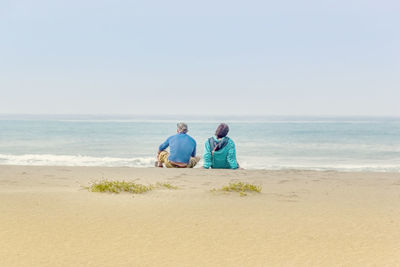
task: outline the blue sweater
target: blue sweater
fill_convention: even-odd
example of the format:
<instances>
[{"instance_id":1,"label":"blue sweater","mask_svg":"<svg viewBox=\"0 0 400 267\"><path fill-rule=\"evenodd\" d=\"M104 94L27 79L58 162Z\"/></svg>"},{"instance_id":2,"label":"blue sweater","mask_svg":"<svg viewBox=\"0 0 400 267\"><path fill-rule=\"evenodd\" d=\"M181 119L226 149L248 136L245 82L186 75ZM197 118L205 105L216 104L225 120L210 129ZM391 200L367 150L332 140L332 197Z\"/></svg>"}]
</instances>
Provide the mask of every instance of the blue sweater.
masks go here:
<instances>
[{"instance_id":1,"label":"blue sweater","mask_svg":"<svg viewBox=\"0 0 400 267\"><path fill-rule=\"evenodd\" d=\"M170 154L168 159L173 162L184 163L189 163L191 157L196 157L196 143L194 139L188 135L184 133L178 133L178 134L171 136L163 143L159 147L159 151L165 150L169 145L170 149Z\"/></svg>"},{"instance_id":2,"label":"blue sweater","mask_svg":"<svg viewBox=\"0 0 400 267\"><path fill-rule=\"evenodd\" d=\"M205 150L203 159L204 159L203 167L208 169L209 168L236 169L238 168L236 157L236 151L234 142L230 138L227 144L224 148L214 152L214 155L212 155L212 150L210 146L208 139L205 144ZM222 141L224 138L219 141L216 137L212 137L218 142Z\"/></svg>"}]
</instances>

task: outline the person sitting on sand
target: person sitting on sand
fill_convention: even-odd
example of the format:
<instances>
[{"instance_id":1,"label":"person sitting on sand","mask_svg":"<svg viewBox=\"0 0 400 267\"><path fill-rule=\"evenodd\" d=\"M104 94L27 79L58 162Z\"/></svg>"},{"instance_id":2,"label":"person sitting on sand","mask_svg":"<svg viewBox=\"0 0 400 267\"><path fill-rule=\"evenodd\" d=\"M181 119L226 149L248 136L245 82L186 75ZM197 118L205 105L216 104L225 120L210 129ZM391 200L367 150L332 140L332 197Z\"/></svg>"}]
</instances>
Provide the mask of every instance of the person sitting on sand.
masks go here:
<instances>
[{"instance_id":1,"label":"person sitting on sand","mask_svg":"<svg viewBox=\"0 0 400 267\"><path fill-rule=\"evenodd\" d=\"M209 169L207 168L232 169L238 169L239 165L236 159L236 152L235 145L232 139L227 136L229 129L228 125L224 123L221 123L216 130L215 135L207 140L205 144L205 150L203 160L204 158L203 168Z\"/></svg>"},{"instance_id":2,"label":"person sitting on sand","mask_svg":"<svg viewBox=\"0 0 400 267\"><path fill-rule=\"evenodd\" d=\"M201 157L196 157L196 141L191 137L187 134L188 130L188 125L182 122L177 124L177 134L169 137L165 142L160 145L157 158L156 167L163 167L163 163L167 168L193 168L199 161ZM165 149L170 146L170 154Z\"/></svg>"}]
</instances>

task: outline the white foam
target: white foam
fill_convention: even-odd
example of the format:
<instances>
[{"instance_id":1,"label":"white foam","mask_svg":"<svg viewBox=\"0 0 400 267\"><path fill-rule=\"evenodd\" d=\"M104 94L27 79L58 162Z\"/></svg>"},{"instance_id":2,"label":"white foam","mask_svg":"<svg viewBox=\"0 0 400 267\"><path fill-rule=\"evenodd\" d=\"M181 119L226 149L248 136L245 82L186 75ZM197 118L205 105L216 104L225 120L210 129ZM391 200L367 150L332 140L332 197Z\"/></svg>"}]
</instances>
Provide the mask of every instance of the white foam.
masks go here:
<instances>
[{"instance_id":1,"label":"white foam","mask_svg":"<svg viewBox=\"0 0 400 267\"><path fill-rule=\"evenodd\" d=\"M97 166L120 167L148 167L153 165L155 158L153 157L125 158L103 157L95 157L76 155L78 156L66 155L38 154L10 155L0 154L0 165L19 165L42 166Z\"/></svg>"},{"instance_id":2,"label":"white foam","mask_svg":"<svg viewBox=\"0 0 400 267\"><path fill-rule=\"evenodd\" d=\"M365 171L388 172L400 172L400 165L395 162L367 162L356 162L353 160L337 163L328 163L323 161L317 162L314 160L287 159L255 157L244 157L239 159L240 166L246 169L281 170L289 169L308 170L326 170L349 171ZM70 155L34 154L16 155L0 154L0 165L16 165L39 166L95 166L118 167L152 167L155 161L155 157L118 158L114 157L96 157L77 155L76 156ZM198 166L202 166L202 161L200 161Z\"/></svg>"},{"instance_id":3,"label":"white foam","mask_svg":"<svg viewBox=\"0 0 400 267\"><path fill-rule=\"evenodd\" d=\"M304 170L312 170L323 171L327 170L344 171L352 171L356 172L360 171L367 172L400 172L400 164L396 162L388 162L384 163L372 162L358 162L355 160L349 160L342 162L332 163L328 163L325 161L307 160L301 160L267 159L263 159L259 158L253 159L246 158L245 160L238 160L242 168L249 169L279 170L291 169Z\"/></svg>"}]
</instances>

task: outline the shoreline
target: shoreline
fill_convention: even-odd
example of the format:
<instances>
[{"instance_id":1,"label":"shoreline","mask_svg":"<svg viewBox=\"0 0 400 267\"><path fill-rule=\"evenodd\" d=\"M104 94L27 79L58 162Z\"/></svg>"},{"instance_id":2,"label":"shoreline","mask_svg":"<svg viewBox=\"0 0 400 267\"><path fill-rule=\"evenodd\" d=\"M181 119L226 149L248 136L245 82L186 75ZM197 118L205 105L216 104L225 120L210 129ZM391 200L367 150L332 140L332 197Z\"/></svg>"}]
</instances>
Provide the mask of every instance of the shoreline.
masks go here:
<instances>
[{"instance_id":1,"label":"shoreline","mask_svg":"<svg viewBox=\"0 0 400 267\"><path fill-rule=\"evenodd\" d=\"M274 171L260 170L224 170L106 167L53 167L0 165L0 239L0 266L125 266L129 265L172 266L204 265L209 266L343 266L396 266L400 260L399 248L400 238L400 173L285 170ZM156 190L142 194L114 194L89 192L82 187L102 178L133 181L147 185L165 181L180 188L177 190ZM235 193L213 193L209 190L238 180L262 186L262 192L242 197Z\"/></svg>"},{"instance_id":2,"label":"shoreline","mask_svg":"<svg viewBox=\"0 0 400 267\"><path fill-rule=\"evenodd\" d=\"M295 171L302 172L327 172L348 173L359 174L366 173L383 174L381 173L396 174L400 174L400 171L372 170L363 170L347 168L336 168L338 169L330 168L321 168L315 167L315 169L311 168L291 168L269 169L261 169L247 168L239 170L219 169L208 169L208 171L237 171L258 172L291 172ZM39 168L92 168L129 169L136 169L140 170L145 169L155 169L155 166L140 166L142 167L134 166L101 166L71 165L43 165L5 164L0 164L0 168L4 167ZM186 170L202 170L207 171L197 164L194 168L189 168ZM174 169L164 167L158 169Z\"/></svg>"}]
</instances>

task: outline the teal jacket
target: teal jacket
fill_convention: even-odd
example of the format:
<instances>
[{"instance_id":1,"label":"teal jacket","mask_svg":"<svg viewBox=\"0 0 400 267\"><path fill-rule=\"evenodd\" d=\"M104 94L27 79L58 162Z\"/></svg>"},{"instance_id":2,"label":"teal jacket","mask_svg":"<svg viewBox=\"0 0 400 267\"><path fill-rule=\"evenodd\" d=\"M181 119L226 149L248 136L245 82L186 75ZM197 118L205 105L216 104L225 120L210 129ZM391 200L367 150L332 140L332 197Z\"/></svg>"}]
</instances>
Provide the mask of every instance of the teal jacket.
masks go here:
<instances>
[{"instance_id":1,"label":"teal jacket","mask_svg":"<svg viewBox=\"0 0 400 267\"><path fill-rule=\"evenodd\" d=\"M205 150L203 158L204 162L202 167L207 168L232 169L237 169L238 167L236 156L236 151L234 142L230 138L227 144L224 148L214 152L214 155L212 155L212 151L208 140L206 141L205 146ZM215 137L212 137L217 141L219 140ZM225 136L221 141L225 138Z\"/></svg>"}]
</instances>

